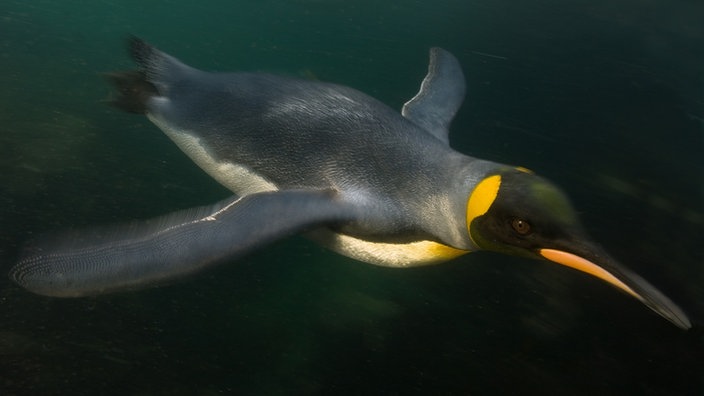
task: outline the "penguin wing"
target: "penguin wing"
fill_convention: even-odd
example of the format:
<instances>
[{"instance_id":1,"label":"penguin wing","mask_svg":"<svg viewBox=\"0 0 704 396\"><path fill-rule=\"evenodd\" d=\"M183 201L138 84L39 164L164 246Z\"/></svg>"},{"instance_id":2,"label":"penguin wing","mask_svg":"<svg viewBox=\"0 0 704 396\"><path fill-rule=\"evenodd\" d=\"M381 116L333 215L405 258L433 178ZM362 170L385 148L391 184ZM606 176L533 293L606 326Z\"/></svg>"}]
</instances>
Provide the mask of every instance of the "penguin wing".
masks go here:
<instances>
[{"instance_id":1,"label":"penguin wing","mask_svg":"<svg viewBox=\"0 0 704 396\"><path fill-rule=\"evenodd\" d=\"M465 92L465 81L461 66L456 58L446 50L434 46L430 51L430 60L427 74L421 84L420 90L414 97L404 104L401 112L403 116L423 128L442 141L449 144L449 125L464 100Z\"/></svg>"},{"instance_id":2,"label":"penguin wing","mask_svg":"<svg viewBox=\"0 0 704 396\"><path fill-rule=\"evenodd\" d=\"M64 235L51 242L41 244L11 269L10 276L16 283L37 294L60 297L74 297L99 294L127 289L143 288L188 275L228 260L236 258L281 238L313 228L351 220L353 211L341 202L333 190L290 190L267 192L230 198L211 206L196 208L125 226L114 226L98 230L85 231L74 235Z\"/></svg>"}]
</instances>

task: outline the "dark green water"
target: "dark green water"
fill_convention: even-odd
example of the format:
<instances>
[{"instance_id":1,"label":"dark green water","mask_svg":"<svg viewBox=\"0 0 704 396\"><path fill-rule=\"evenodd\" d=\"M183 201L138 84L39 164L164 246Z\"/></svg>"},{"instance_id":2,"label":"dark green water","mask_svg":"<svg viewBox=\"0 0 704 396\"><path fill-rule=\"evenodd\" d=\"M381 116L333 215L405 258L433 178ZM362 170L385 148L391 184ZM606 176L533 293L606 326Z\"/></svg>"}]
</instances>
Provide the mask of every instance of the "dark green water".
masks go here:
<instances>
[{"instance_id":1,"label":"dark green water","mask_svg":"<svg viewBox=\"0 0 704 396\"><path fill-rule=\"evenodd\" d=\"M257 254L176 285L138 292L69 300L35 297L0 276L0 395L180 395L397 394L701 395L704 387L704 240L704 3L693 0L553 0L405 1L401 2L321 0L158 1L9 1L0 2L0 270L8 271L23 242L40 232L147 217L220 200L229 194L190 162L159 130L142 117L120 113L101 103L111 92L98 73L132 67L122 45L127 34L139 35L195 66L211 70L263 70L350 84L398 108L415 93L425 71L429 46L441 46L453 52L464 66L469 95L452 128L451 146L470 155L526 166L560 183L573 198L590 233L614 255L663 290L690 313L696 328L684 333L604 283L552 264L476 252L441 266L404 270L378 268L333 254L299 237L284 241Z\"/></svg>"}]
</instances>

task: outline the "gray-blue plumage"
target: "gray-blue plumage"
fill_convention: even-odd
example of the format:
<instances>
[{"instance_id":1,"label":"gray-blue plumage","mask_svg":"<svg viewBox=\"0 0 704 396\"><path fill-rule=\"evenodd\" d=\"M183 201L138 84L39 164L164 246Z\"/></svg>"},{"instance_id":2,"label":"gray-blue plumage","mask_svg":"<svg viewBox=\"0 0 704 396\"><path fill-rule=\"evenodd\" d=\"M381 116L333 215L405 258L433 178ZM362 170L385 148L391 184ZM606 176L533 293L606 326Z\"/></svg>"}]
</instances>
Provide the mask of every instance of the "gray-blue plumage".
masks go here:
<instances>
[{"instance_id":1,"label":"gray-blue plumage","mask_svg":"<svg viewBox=\"0 0 704 396\"><path fill-rule=\"evenodd\" d=\"M292 79L271 75L247 73L206 73L190 68L150 47L138 46L134 50L149 79L156 85L159 95L147 102L147 115L179 143L178 135L196 138L209 158L216 162L244 166L282 190L292 188L334 188L344 199L360 208L358 221L347 226L347 232L359 234L395 234L416 238L435 238L460 248L471 248L462 218L451 231L446 223L439 229L435 225L440 214L434 213L451 205L464 206L471 183L466 184L467 191L457 196L458 202L448 202L447 194L437 195L438 187L450 184L463 172L474 179L483 176L478 171L466 169L476 160L452 151L447 144L447 127L464 97L462 93L445 98L438 91L412 108L413 119L404 118L397 111L354 89L330 83ZM440 49L433 49L433 73L443 70L446 61L452 69L442 75L442 85L464 87L463 76L453 56ZM201 163L201 167L239 194L253 193L245 187L241 176L227 180L219 168ZM445 130L443 138L421 127L432 123L440 115L437 125ZM183 150L193 157L198 156L182 144ZM447 105L455 110L445 111ZM415 196L409 200L409 191Z\"/></svg>"},{"instance_id":2,"label":"gray-blue plumage","mask_svg":"<svg viewBox=\"0 0 704 396\"><path fill-rule=\"evenodd\" d=\"M207 73L194 69L140 41L134 41L132 49L133 55L142 66L148 80L156 86L157 94L146 102L146 114L205 170L236 193L244 195L259 192L258 181L250 181L256 175L280 190L295 188L334 188L340 195L342 200L358 209L356 221L345 224L342 230L347 235L376 238L388 242L420 240L434 240L462 249L470 249L474 247L466 232L465 219L457 218L437 222L448 212L461 212L466 205L466 197L474 182L483 176L483 170L496 165L459 154L447 145L447 128L464 97L464 79L458 63L452 55L438 47L431 50L431 66L420 93L406 105L407 118L379 101L351 88L329 83L294 79L258 73ZM437 194L454 183L463 185L456 195ZM233 175L223 171L223 163L247 170Z\"/></svg>"},{"instance_id":3,"label":"gray-blue plumage","mask_svg":"<svg viewBox=\"0 0 704 396\"><path fill-rule=\"evenodd\" d=\"M283 235L303 231L311 222L336 220L343 221L351 219L351 214L340 209L332 191L311 191L291 190L282 192L268 192L242 197L229 198L214 205L181 211L146 222L89 230L69 238L65 236L55 241L44 240L43 253L28 256L14 267L11 274L17 282L35 293L63 297L73 297L87 294L104 293L129 288L143 287L190 274L226 259L234 259L264 244L271 243ZM264 218L285 218L286 222L260 222Z\"/></svg>"},{"instance_id":4,"label":"gray-blue plumage","mask_svg":"<svg viewBox=\"0 0 704 396\"><path fill-rule=\"evenodd\" d=\"M114 104L128 111L144 113L208 173L240 196L253 197L265 194L271 207L280 198L282 207L298 211L294 217L275 210L233 216L229 237L213 239L203 220L222 205L171 215L157 222L159 227L138 224L106 231L111 237L96 241L93 237L77 244L73 238L44 245L41 252L29 255L12 270L13 278L34 292L64 296L92 294L156 283L199 270L206 263L216 263L215 257L232 258L279 238L306 229L310 237L339 252L377 265L408 266L438 262L476 248L467 234L465 218L448 217L448 213L463 212L470 189L494 163L461 155L450 148L447 141L448 127L464 96L464 79L458 61L444 49L432 48L429 71L418 94L403 107L404 116L377 100L351 88L325 82L302 80L260 73L208 73L193 68L135 38L131 43L131 52L141 71L110 75L122 94ZM318 194L334 192L324 212L319 206L292 208L289 190L310 190L312 202L319 201ZM458 193L448 194L447 186L454 186ZM242 239L241 232L260 237ZM229 210L245 210L241 204ZM270 231L261 236L262 227Z\"/></svg>"},{"instance_id":5,"label":"gray-blue plumage","mask_svg":"<svg viewBox=\"0 0 704 396\"><path fill-rule=\"evenodd\" d=\"M145 114L205 171L237 195L213 206L176 213L156 220L100 230L100 239L88 232L41 244L17 263L9 275L19 284L36 293L55 296L80 296L148 286L186 275L232 259L291 234L303 233L333 250L372 264L403 267L441 262L474 250L483 249L554 261L598 277L643 302L654 311L684 329L691 325L685 314L656 288L617 262L586 237L565 195L549 182L524 169L473 158L454 151L448 144L449 125L464 99L465 87L461 66L451 54L437 47L430 50L430 67L417 95L406 103L400 112L354 89L330 83L294 79L259 73L209 73L194 69L138 39L131 40L131 54L140 67L138 71L110 75L121 94L113 103L124 110Z\"/></svg>"}]
</instances>

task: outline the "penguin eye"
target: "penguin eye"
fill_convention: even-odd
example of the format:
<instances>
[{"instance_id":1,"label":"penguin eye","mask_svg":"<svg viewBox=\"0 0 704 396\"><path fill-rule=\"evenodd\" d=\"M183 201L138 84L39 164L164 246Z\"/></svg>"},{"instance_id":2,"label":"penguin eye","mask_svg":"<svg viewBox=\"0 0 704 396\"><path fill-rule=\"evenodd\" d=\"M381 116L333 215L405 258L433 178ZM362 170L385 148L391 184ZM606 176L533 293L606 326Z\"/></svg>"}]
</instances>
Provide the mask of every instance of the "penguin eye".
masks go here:
<instances>
[{"instance_id":1,"label":"penguin eye","mask_svg":"<svg viewBox=\"0 0 704 396\"><path fill-rule=\"evenodd\" d=\"M513 228L518 234L522 235L526 235L530 233L531 232L531 228L530 224L526 221L518 218L514 218L511 223L511 224Z\"/></svg>"}]
</instances>

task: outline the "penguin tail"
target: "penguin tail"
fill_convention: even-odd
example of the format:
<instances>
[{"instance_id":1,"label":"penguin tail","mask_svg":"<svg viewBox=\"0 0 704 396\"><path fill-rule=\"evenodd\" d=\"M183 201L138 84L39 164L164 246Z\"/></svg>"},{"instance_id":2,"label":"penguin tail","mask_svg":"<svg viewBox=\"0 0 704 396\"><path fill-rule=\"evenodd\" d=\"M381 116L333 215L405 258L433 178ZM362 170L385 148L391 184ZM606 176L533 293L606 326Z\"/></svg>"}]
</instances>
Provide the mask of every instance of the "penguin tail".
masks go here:
<instances>
[{"instance_id":1,"label":"penguin tail","mask_svg":"<svg viewBox=\"0 0 704 396\"><path fill-rule=\"evenodd\" d=\"M104 76L114 85L117 90L118 96L109 100L108 103L113 106L127 112L139 114L145 114L147 111L147 102L151 97L159 95L155 85L147 81L146 74L141 71L127 71L125 72L118 72L106 73Z\"/></svg>"},{"instance_id":2,"label":"penguin tail","mask_svg":"<svg viewBox=\"0 0 704 396\"><path fill-rule=\"evenodd\" d=\"M138 66L138 70L134 71L106 73L106 78L117 88L119 96L114 99L110 100L110 104L127 112L143 114L147 112L147 104L150 98L156 96L168 97L171 86L195 72L195 70L173 57L161 51L139 38L133 36L128 39L128 52Z\"/></svg>"}]
</instances>

